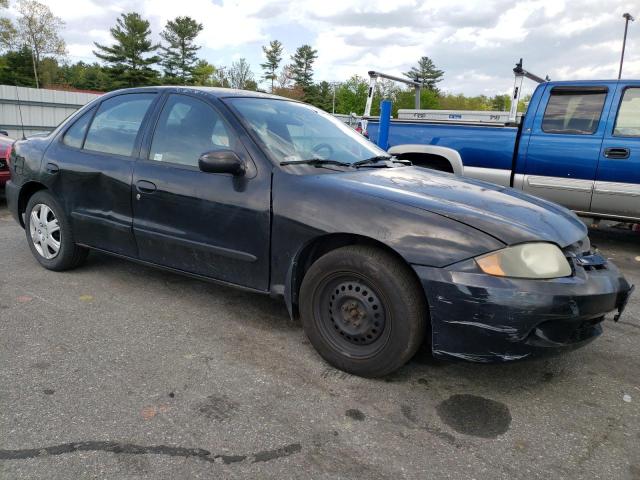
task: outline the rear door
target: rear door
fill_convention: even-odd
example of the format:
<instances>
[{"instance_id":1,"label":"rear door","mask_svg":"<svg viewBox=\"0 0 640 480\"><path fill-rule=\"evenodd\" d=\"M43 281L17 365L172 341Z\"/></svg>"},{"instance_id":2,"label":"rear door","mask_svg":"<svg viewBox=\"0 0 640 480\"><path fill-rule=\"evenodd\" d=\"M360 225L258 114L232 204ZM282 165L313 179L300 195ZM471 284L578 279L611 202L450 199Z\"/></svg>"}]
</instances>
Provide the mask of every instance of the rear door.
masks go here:
<instances>
[{"instance_id":1,"label":"rear door","mask_svg":"<svg viewBox=\"0 0 640 480\"><path fill-rule=\"evenodd\" d=\"M600 151L605 130L608 89L606 85L598 86L586 85L584 86L557 86L546 89L541 100L541 106L529 134L523 189L529 193L551 200L577 211L589 211Z\"/></svg>"},{"instance_id":2,"label":"rear door","mask_svg":"<svg viewBox=\"0 0 640 480\"><path fill-rule=\"evenodd\" d=\"M270 168L257 168L242 140L246 135L237 122L231 123L232 118L228 118L205 97L173 93L167 97L155 123L155 128L145 143L143 157L136 162L133 179L134 230L141 260L259 290L267 290L269 285L270 217L271 173ZM236 177L229 174L204 173L198 169L198 159L204 153L219 149L231 149L244 161L247 171L245 175Z\"/></svg>"},{"instance_id":3,"label":"rear door","mask_svg":"<svg viewBox=\"0 0 640 480\"><path fill-rule=\"evenodd\" d=\"M47 150L44 162L46 182L71 218L76 239L80 243L128 256L137 256L137 251L132 229L131 181L134 159L140 149L142 126L159 94L149 91L142 93L127 93L107 98L74 120L56 139Z\"/></svg>"},{"instance_id":4,"label":"rear door","mask_svg":"<svg viewBox=\"0 0 640 480\"><path fill-rule=\"evenodd\" d=\"M640 218L640 82L621 84L616 91L601 151L591 208L592 211L598 214L629 217L635 219Z\"/></svg>"}]
</instances>

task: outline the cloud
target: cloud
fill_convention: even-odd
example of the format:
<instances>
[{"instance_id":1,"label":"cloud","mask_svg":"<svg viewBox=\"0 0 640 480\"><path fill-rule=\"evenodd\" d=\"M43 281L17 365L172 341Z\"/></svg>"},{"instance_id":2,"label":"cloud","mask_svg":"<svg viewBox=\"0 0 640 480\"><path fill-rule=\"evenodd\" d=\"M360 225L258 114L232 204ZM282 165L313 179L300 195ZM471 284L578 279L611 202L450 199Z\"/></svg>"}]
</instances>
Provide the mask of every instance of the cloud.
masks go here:
<instances>
[{"instance_id":1,"label":"cloud","mask_svg":"<svg viewBox=\"0 0 640 480\"><path fill-rule=\"evenodd\" d=\"M285 63L298 45L308 43L319 51L314 73L317 80L340 81L356 73L364 77L371 68L396 75L407 70L423 55L431 57L439 68L445 70L445 80L439 85L447 91L480 94L503 93L512 87L513 78L511 70L518 59L523 56L526 68L542 76L548 74L554 79L573 78L615 77L617 71L623 26L622 13L637 9L637 0L449 0L311 0L301 2L278 0L124 0L48 0L47 4L67 22L64 33L72 61L90 55L93 41L110 42L109 29L121 12L137 11L150 20L155 41L160 41L159 33L169 19L179 15L190 15L205 25L198 41L203 47L200 54L215 64L228 64L240 57L247 57L258 77L262 54L260 46L275 38L283 42L286 52ZM640 76L640 20L630 25L624 74Z\"/></svg>"}]
</instances>

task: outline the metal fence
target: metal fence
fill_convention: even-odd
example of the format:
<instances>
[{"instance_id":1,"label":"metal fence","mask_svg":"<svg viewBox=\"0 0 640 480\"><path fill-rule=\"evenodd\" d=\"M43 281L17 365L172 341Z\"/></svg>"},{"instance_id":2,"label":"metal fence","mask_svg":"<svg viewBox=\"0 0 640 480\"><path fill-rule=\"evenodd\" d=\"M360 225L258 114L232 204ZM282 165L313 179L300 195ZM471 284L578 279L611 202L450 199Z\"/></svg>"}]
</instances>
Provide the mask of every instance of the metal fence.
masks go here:
<instances>
[{"instance_id":1,"label":"metal fence","mask_svg":"<svg viewBox=\"0 0 640 480\"><path fill-rule=\"evenodd\" d=\"M24 127L24 134L28 136L35 133L48 132L52 130L66 118L78 109L100 95L89 93L64 91L0 85L0 130L6 130L10 137L21 138L23 133L22 123Z\"/></svg>"}]
</instances>

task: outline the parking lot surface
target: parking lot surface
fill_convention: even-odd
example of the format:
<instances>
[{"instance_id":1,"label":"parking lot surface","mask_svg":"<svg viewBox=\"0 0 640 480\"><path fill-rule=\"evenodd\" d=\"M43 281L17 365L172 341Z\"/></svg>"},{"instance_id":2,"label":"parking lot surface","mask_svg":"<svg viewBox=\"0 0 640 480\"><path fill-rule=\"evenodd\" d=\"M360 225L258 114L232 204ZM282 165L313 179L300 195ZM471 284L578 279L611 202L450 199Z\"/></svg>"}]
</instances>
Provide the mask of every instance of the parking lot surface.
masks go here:
<instances>
[{"instance_id":1,"label":"parking lot surface","mask_svg":"<svg viewBox=\"0 0 640 480\"><path fill-rule=\"evenodd\" d=\"M299 323L290 320L282 301L202 282L92 252L86 265L75 271L55 274L40 267L29 251L22 229L12 220L2 200L0 214L0 479L163 478L421 478L456 479L573 478L640 479L640 294L636 292L620 322L606 321L604 335L583 349L557 357L500 365L434 362L425 350L396 374L380 380L360 379L329 367L311 348ZM621 267L631 282L640 284L640 233L608 227L592 230L592 242Z\"/></svg>"}]
</instances>

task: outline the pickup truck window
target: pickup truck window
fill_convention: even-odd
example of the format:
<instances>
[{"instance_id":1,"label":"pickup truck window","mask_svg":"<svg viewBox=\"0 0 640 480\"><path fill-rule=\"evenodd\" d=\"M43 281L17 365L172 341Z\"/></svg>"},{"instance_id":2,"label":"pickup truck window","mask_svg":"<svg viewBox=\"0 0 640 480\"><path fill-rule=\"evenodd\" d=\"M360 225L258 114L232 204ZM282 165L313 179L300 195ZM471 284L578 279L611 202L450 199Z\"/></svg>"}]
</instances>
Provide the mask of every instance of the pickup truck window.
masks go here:
<instances>
[{"instance_id":1,"label":"pickup truck window","mask_svg":"<svg viewBox=\"0 0 640 480\"><path fill-rule=\"evenodd\" d=\"M640 137L640 88L627 88L624 93L617 116L614 132L614 136L636 137Z\"/></svg>"},{"instance_id":2,"label":"pickup truck window","mask_svg":"<svg viewBox=\"0 0 640 480\"><path fill-rule=\"evenodd\" d=\"M192 97L172 93L164 106L155 131L149 155L149 160L172 163L197 167L199 157L206 152L223 149L235 149L236 138L217 112L208 104Z\"/></svg>"},{"instance_id":3,"label":"pickup truck window","mask_svg":"<svg viewBox=\"0 0 640 480\"><path fill-rule=\"evenodd\" d=\"M554 88L551 93L542 122L542 129L545 133L560 134L577 134L588 135L592 134L597 130L607 93L606 89L573 89L569 90Z\"/></svg>"},{"instance_id":4,"label":"pickup truck window","mask_svg":"<svg viewBox=\"0 0 640 480\"><path fill-rule=\"evenodd\" d=\"M155 94L143 93L145 94L124 94L110 98L102 102L92 122L86 137L84 148L88 150L118 155L129 156L133 153L133 149L138 132L148 109L155 98Z\"/></svg>"}]
</instances>

